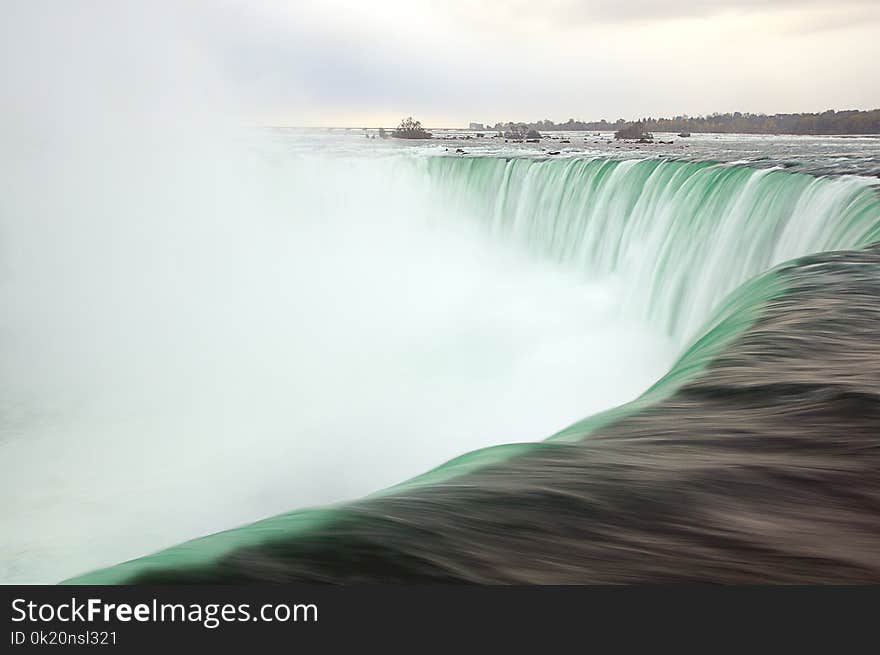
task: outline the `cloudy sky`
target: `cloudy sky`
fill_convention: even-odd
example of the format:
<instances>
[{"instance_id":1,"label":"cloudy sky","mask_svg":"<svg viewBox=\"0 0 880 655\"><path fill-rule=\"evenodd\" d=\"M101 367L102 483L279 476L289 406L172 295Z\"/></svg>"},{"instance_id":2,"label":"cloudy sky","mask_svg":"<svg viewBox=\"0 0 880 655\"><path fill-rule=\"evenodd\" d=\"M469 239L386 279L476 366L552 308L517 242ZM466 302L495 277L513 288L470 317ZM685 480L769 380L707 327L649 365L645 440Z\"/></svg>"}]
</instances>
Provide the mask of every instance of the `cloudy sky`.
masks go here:
<instances>
[{"instance_id":1,"label":"cloudy sky","mask_svg":"<svg viewBox=\"0 0 880 655\"><path fill-rule=\"evenodd\" d=\"M787 112L880 107L877 63L880 59L880 3L876 0L626 0L262 0L171 1L3 0L4 102L14 108L22 93L74 104L88 87L118 101L120 86L135 97L212 97L211 106L232 107L247 122L296 125L389 125L411 113L430 126L458 126L474 121L589 119L706 113L717 111Z\"/></svg>"}]
</instances>

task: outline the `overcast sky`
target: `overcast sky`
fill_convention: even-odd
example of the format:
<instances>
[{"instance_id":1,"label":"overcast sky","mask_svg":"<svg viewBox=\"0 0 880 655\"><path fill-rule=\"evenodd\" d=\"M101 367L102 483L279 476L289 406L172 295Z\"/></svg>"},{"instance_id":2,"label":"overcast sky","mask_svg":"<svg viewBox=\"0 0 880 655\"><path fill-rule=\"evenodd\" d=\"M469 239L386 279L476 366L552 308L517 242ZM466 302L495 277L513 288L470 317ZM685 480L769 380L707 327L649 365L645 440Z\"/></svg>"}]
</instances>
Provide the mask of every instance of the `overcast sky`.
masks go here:
<instances>
[{"instance_id":1,"label":"overcast sky","mask_svg":"<svg viewBox=\"0 0 880 655\"><path fill-rule=\"evenodd\" d=\"M121 87L134 98L163 97L172 107L179 97L212 98L211 107L235 107L235 113L247 122L298 125L391 125L410 113L430 126L458 126L473 121L592 119L706 113L717 111L787 112L880 107L877 63L880 59L880 3L876 0L627 0L298 0L134 1L71 0L2 0L3 112L24 106L21 96L73 106L102 95L106 104L119 103Z\"/></svg>"}]
</instances>

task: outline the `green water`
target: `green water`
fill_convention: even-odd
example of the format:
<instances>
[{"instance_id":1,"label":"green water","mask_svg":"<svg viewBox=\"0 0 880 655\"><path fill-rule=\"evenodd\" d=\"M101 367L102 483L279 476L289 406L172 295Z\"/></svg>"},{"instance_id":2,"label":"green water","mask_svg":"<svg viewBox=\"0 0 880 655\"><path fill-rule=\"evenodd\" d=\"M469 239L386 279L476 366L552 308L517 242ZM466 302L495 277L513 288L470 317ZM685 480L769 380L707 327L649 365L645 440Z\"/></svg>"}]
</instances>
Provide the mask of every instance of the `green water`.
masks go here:
<instances>
[{"instance_id":1,"label":"green water","mask_svg":"<svg viewBox=\"0 0 880 655\"><path fill-rule=\"evenodd\" d=\"M438 192L484 225L495 237L513 241L542 257L582 271L587 275L617 274L625 279L628 296L620 299L622 305L636 308L684 345L693 339L723 298L746 281L777 264L807 253L861 246L878 238L880 204L874 180L854 176L827 178L726 164L696 163L657 159L643 160L576 159L554 160L437 157L423 161Z\"/></svg>"},{"instance_id":2,"label":"green water","mask_svg":"<svg viewBox=\"0 0 880 655\"><path fill-rule=\"evenodd\" d=\"M855 177L819 178L770 169L760 170L740 166L655 160L546 160L443 157L420 160L437 191L499 239L510 240L536 254L590 275L612 274L630 278L631 296L620 300L643 311L647 320L655 321L681 342L681 357L668 373L635 401L587 418L539 443L510 444L469 452L411 480L376 494L402 493L419 486L440 483L529 450L582 439L595 430L661 400L698 375L760 316L763 305L786 290L786 280L775 265L808 253L864 246L880 238L880 198L870 180ZM322 526L345 514L344 505L292 512L185 543L164 551L67 581L82 584L110 584L122 582L141 571L156 567L185 567L205 564L235 549L280 537L291 538Z\"/></svg>"}]
</instances>

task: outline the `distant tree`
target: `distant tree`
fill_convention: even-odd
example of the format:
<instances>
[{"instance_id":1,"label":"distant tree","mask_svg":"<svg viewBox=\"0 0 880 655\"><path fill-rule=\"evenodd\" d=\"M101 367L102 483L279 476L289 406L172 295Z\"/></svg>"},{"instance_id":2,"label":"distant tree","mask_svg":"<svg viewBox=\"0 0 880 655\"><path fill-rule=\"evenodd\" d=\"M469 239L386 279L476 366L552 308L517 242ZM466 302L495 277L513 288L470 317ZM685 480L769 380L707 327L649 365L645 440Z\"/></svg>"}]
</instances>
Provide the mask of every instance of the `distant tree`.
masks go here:
<instances>
[{"instance_id":1,"label":"distant tree","mask_svg":"<svg viewBox=\"0 0 880 655\"><path fill-rule=\"evenodd\" d=\"M516 141L532 140L541 138L540 132L536 129L524 123L509 123L504 126L503 135L505 139Z\"/></svg>"},{"instance_id":2,"label":"distant tree","mask_svg":"<svg viewBox=\"0 0 880 655\"><path fill-rule=\"evenodd\" d=\"M423 128L420 122L415 120L410 116L400 122L399 126L391 135L397 138L414 139L429 139L433 136Z\"/></svg>"},{"instance_id":3,"label":"distant tree","mask_svg":"<svg viewBox=\"0 0 880 655\"><path fill-rule=\"evenodd\" d=\"M638 121L620 129L614 133L614 139L633 139L637 140L646 139L652 139L653 135L646 129L647 122Z\"/></svg>"},{"instance_id":4,"label":"distant tree","mask_svg":"<svg viewBox=\"0 0 880 655\"><path fill-rule=\"evenodd\" d=\"M380 127L378 133L379 133L379 137L383 139L388 138L388 135L384 128Z\"/></svg>"},{"instance_id":5,"label":"distant tree","mask_svg":"<svg viewBox=\"0 0 880 655\"><path fill-rule=\"evenodd\" d=\"M507 123L504 127L503 137L506 139L517 141L521 141L525 139L528 128L526 124L522 123Z\"/></svg>"}]
</instances>

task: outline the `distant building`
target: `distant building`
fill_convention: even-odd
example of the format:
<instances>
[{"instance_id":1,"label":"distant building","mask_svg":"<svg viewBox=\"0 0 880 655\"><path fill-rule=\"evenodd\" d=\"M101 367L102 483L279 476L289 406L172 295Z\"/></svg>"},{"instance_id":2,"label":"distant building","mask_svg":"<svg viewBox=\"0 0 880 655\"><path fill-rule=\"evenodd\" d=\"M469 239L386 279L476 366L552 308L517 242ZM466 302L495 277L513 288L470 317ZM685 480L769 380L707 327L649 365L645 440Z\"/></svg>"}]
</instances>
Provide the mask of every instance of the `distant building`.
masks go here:
<instances>
[{"instance_id":1,"label":"distant building","mask_svg":"<svg viewBox=\"0 0 880 655\"><path fill-rule=\"evenodd\" d=\"M484 125L485 124L471 122L469 125L469 129L472 130L482 130L486 129Z\"/></svg>"}]
</instances>

